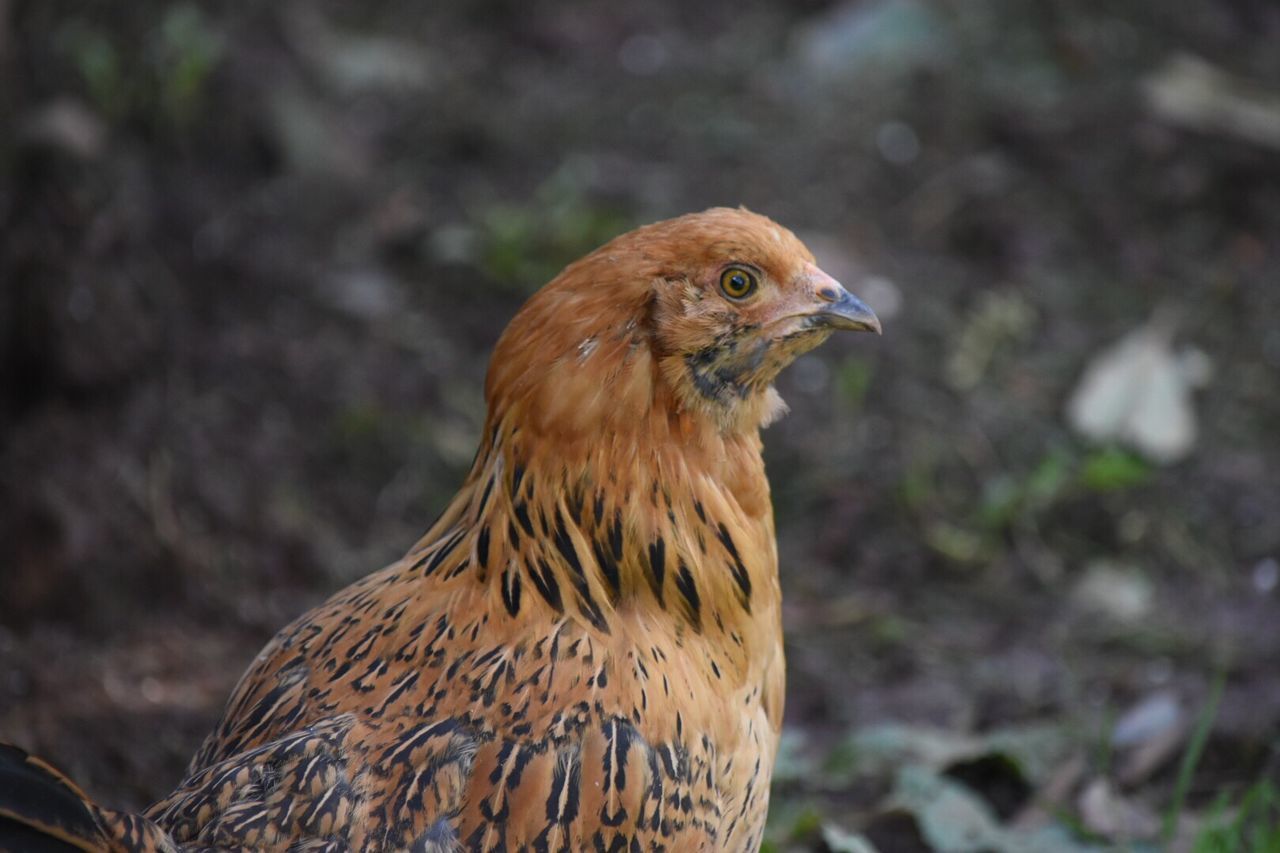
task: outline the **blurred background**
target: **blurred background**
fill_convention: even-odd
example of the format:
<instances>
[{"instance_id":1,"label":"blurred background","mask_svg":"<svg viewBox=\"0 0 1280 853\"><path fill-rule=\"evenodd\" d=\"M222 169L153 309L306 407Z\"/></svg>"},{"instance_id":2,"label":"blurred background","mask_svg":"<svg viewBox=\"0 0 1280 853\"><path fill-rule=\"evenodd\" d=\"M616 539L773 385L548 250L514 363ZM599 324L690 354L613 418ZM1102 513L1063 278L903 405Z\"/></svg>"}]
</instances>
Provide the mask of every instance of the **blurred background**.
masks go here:
<instances>
[{"instance_id":1,"label":"blurred background","mask_svg":"<svg viewBox=\"0 0 1280 853\"><path fill-rule=\"evenodd\" d=\"M45 756L110 804L138 807L170 790L251 656L288 619L409 548L460 484L478 439L487 353L523 299L572 259L629 227L712 205L745 205L796 229L830 271L881 313L884 338L833 341L780 378L793 413L765 434L780 532L790 683L770 835L772 850L1280 850L1280 412L1280 6L1270 0L1053 0L557 3L550 0L411 3L0 0L0 736Z\"/></svg>"}]
</instances>

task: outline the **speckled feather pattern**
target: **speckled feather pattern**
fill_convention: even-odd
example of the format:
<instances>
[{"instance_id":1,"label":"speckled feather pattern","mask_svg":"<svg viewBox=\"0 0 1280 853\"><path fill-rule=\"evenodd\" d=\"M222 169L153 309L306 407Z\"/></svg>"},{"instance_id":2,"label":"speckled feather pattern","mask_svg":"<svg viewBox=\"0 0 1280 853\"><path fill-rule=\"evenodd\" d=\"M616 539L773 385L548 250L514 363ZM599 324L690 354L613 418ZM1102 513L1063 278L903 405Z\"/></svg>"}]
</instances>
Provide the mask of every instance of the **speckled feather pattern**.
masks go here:
<instances>
[{"instance_id":1,"label":"speckled feather pattern","mask_svg":"<svg viewBox=\"0 0 1280 853\"><path fill-rule=\"evenodd\" d=\"M467 482L432 528L400 561L355 583L279 632L246 672L178 789L138 818L90 805L104 844L82 849L356 851L703 851L759 848L783 709L784 678L777 554L758 429L781 408L770 380L799 353L820 343L826 333L789 332L763 344L754 335L774 321L724 303L705 278L727 262L749 262L767 282L800 282L811 257L789 231L746 211L714 210L633 231L571 266L523 307L498 344L486 385L490 418Z\"/></svg>"},{"instance_id":2,"label":"speckled feather pattern","mask_svg":"<svg viewBox=\"0 0 1280 853\"><path fill-rule=\"evenodd\" d=\"M706 505L727 513L734 502L717 489L688 508L654 485L610 497L608 485L545 479L541 472L497 461L466 492L460 507L405 559L347 589L279 634L247 674L219 726L196 757L188 784L147 813L181 844L271 846L302 837L327 838L337 826L351 849L584 850L685 850L754 849L760 840L781 708L781 650L744 633L740 615L752 608L777 628L778 597L768 542L738 545ZM636 499L663 522L640 541L627 520ZM719 578L700 590L690 567L715 561Z\"/></svg>"}]
</instances>

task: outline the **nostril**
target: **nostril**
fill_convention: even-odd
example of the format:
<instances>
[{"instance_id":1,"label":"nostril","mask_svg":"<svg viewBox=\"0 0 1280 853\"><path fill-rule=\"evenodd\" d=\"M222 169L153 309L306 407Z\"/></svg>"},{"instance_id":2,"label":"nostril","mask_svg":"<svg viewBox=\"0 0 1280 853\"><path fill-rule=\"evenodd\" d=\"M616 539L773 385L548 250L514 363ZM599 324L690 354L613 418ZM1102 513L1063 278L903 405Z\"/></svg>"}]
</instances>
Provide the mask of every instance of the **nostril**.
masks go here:
<instances>
[{"instance_id":1,"label":"nostril","mask_svg":"<svg viewBox=\"0 0 1280 853\"><path fill-rule=\"evenodd\" d=\"M819 288L817 292L818 297L826 301L833 303L839 301L841 293L839 288L832 286L825 286Z\"/></svg>"}]
</instances>

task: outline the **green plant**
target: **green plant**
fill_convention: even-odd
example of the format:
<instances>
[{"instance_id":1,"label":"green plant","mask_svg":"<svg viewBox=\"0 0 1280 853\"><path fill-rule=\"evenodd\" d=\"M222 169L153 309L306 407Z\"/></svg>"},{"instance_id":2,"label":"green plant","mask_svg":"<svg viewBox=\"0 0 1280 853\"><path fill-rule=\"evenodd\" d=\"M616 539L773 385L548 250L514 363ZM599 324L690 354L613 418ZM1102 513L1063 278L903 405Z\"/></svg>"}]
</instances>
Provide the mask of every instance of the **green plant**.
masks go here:
<instances>
[{"instance_id":1,"label":"green plant","mask_svg":"<svg viewBox=\"0 0 1280 853\"><path fill-rule=\"evenodd\" d=\"M58 44L83 79L87 94L92 103L108 117L115 118L123 114L129 106L131 98L130 88L120 53L106 33L77 19L63 27L58 34Z\"/></svg>"},{"instance_id":2,"label":"green plant","mask_svg":"<svg viewBox=\"0 0 1280 853\"><path fill-rule=\"evenodd\" d=\"M479 240L481 266L497 284L517 292L530 293L555 275L569 262L587 253L629 227L627 219L609 207L593 201L586 192L587 179L571 163L550 176L537 190L532 201L523 205L498 203L476 213L475 218L482 224Z\"/></svg>"},{"instance_id":3,"label":"green plant","mask_svg":"<svg viewBox=\"0 0 1280 853\"><path fill-rule=\"evenodd\" d=\"M1111 448L1092 453L1085 461L1081 474L1081 482L1089 489L1100 492L1116 491L1140 485L1150 479L1151 471L1150 465L1143 459L1129 452L1119 449Z\"/></svg>"},{"instance_id":4,"label":"green plant","mask_svg":"<svg viewBox=\"0 0 1280 853\"><path fill-rule=\"evenodd\" d=\"M160 102L164 112L174 124L181 126L190 123L199 111L205 86L223 54L223 42L220 34L213 29L197 5L184 2L167 8L156 33L153 49L156 60Z\"/></svg>"},{"instance_id":5,"label":"green plant","mask_svg":"<svg viewBox=\"0 0 1280 853\"><path fill-rule=\"evenodd\" d=\"M989 530L995 531L1009 527L1023 520L1029 519L1052 506L1069 486L1075 461L1070 452L1060 447L1050 449L1032 471L1024 475L998 474L986 481L979 512L982 523Z\"/></svg>"},{"instance_id":6,"label":"green plant","mask_svg":"<svg viewBox=\"0 0 1280 853\"><path fill-rule=\"evenodd\" d=\"M195 3L179 2L166 8L157 25L149 32L144 52L132 51L123 46L123 38L84 20L74 19L60 29L57 38L59 47L81 75L89 101L107 118L116 121L129 117L148 119L155 115L178 128L188 127L200 114L208 81L224 54L224 38Z\"/></svg>"},{"instance_id":7,"label":"green plant","mask_svg":"<svg viewBox=\"0 0 1280 853\"><path fill-rule=\"evenodd\" d=\"M872 364L866 359L851 357L842 361L836 371L836 386L842 400L855 409L860 407L869 388L874 372Z\"/></svg>"},{"instance_id":8,"label":"green plant","mask_svg":"<svg viewBox=\"0 0 1280 853\"><path fill-rule=\"evenodd\" d=\"M1176 831L1178 822L1184 808L1186 796L1196 769L1213 726L1225 684L1225 673L1220 673L1215 680L1205 705L1198 719L1179 768L1171 803L1165 815L1163 836L1166 843L1170 841Z\"/></svg>"},{"instance_id":9,"label":"green plant","mask_svg":"<svg viewBox=\"0 0 1280 853\"><path fill-rule=\"evenodd\" d=\"M1228 799L1225 795L1220 798L1207 825L1196 837L1192 853L1280 853L1280 790L1272 781L1264 779L1246 791L1232 817L1227 819Z\"/></svg>"}]
</instances>

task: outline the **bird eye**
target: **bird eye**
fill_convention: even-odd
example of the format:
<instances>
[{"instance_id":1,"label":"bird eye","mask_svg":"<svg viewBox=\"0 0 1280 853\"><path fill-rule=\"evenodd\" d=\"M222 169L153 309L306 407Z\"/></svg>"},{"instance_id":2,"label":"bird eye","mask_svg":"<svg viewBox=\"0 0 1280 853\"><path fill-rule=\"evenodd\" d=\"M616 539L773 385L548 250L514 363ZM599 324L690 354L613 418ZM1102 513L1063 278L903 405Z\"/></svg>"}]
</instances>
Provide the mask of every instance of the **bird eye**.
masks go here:
<instances>
[{"instance_id":1,"label":"bird eye","mask_svg":"<svg viewBox=\"0 0 1280 853\"><path fill-rule=\"evenodd\" d=\"M740 267L729 267L720 275L720 287L723 293L728 297L735 300L742 300L753 294L757 287L756 277L750 272Z\"/></svg>"}]
</instances>

